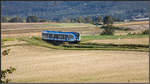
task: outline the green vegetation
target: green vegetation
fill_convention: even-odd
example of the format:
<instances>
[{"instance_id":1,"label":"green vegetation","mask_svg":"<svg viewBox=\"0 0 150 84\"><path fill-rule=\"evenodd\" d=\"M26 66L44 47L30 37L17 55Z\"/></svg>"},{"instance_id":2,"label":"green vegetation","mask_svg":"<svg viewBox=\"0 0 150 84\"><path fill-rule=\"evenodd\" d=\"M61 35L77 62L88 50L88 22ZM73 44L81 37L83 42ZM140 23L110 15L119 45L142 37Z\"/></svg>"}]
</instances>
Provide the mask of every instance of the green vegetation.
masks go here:
<instances>
[{"instance_id":1,"label":"green vegetation","mask_svg":"<svg viewBox=\"0 0 150 84\"><path fill-rule=\"evenodd\" d=\"M1 82L4 83L8 83L8 82L12 80L8 78L7 79L8 74L12 74L15 70L16 72L16 68L10 66L8 69L2 70L1 71ZM7 56L9 54L10 50L11 49L7 49L3 51L2 52L2 56Z\"/></svg>"},{"instance_id":2,"label":"green vegetation","mask_svg":"<svg viewBox=\"0 0 150 84\"><path fill-rule=\"evenodd\" d=\"M13 41L17 39L15 38L3 38L2 37L1 42L9 41Z\"/></svg>"},{"instance_id":3,"label":"green vegetation","mask_svg":"<svg viewBox=\"0 0 150 84\"><path fill-rule=\"evenodd\" d=\"M118 39L121 38L119 39L130 38L141 38L150 37L147 35L120 35L122 36L117 35L113 36L107 35L99 35L97 36L84 36L80 37L82 38L82 41L94 40L101 39Z\"/></svg>"},{"instance_id":4,"label":"green vegetation","mask_svg":"<svg viewBox=\"0 0 150 84\"><path fill-rule=\"evenodd\" d=\"M114 26L108 25L107 26L103 26L104 30L100 35L114 35L115 31L113 27Z\"/></svg>"},{"instance_id":5,"label":"green vegetation","mask_svg":"<svg viewBox=\"0 0 150 84\"><path fill-rule=\"evenodd\" d=\"M130 32L126 35L149 35L149 29L145 30L140 33L134 33L136 32L132 33Z\"/></svg>"},{"instance_id":6,"label":"green vegetation","mask_svg":"<svg viewBox=\"0 0 150 84\"><path fill-rule=\"evenodd\" d=\"M39 18L35 16L28 16L26 20L27 23L34 22L39 22Z\"/></svg>"},{"instance_id":7,"label":"green vegetation","mask_svg":"<svg viewBox=\"0 0 150 84\"><path fill-rule=\"evenodd\" d=\"M106 44L100 43L102 44L92 43L82 43L78 44L70 44L66 45L68 44L62 46L66 48L64 49L71 50L69 49L73 50L71 49L75 50L73 49L78 50L114 50L129 51L148 51L149 45L145 45L133 44L135 45L131 44Z\"/></svg>"},{"instance_id":8,"label":"green vegetation","mask_svg":"<svg viewBox=\"0 0 150 84\"><path fill-rule=\"evenodd\" d=\"M8 22L9 21L9 17L1 17L1 22Z\"/></svg>"},{"instance_id":9,"label":"green vegetation","mask_svg":"<svg viewBox=\"0 0 150 84\"><path fill-rule=\"evenodd\" d=\"M108 25L110 26L105 26L99 27L103 29L104 29L108 27L110 27L114 29L115 30L121 30L125 31L132 30L130 28L120 27L112 26L114 25Z\"/></svg>"},{"instance_id":10,"label":"green vegetation","mask_svg":"<svg viewBox=\"0 0 150 84\"><path fill-rule=\"evenodd\" d=\"M142 32L142 34L147 35L149 35L149 29L145 30Z\"/></svg>"},{"instance_id":11,"label":"green vegetation","mask_svg":"<svg viewBox=\"0 0 150 84\"><path fill-rule=\"evenodd\" d=\"M105 16L103 20L104 26L105 24L108 25L112 25L114 21L113 20L111 16Z\"/></svg>"},{"instance_id":12,"label":"green vegetation","mask_svg":"<svg viewBox=\"0 0 150 84\"><path fill-rule=\"evenodd\" d=\"M13 22L11 23L18 22L23 22L23 18L19 17L13 17L15 18L11 18L8 22Z\"/></svg>"},{"instance_id":13,"label":"green vegetation","mask_svg":"<svg viewBox=\"0 0 150 84\"><path fill-rule=\"evenodd\" d=\"M47 42L42 40L41 37L33 37L31 38L25 37L21 38L18 38L18 40L24 41L28 43L28 45L33 45L45 47L55 49L62 49L62 47L60 46L54 45L56 44L51 44Z\"/></svg>"},{"instance_id":14,"label":"green vegetation","mask_svg":"<svg viewBox=\"0 0 150 84\"><path fill-rule=\"evenodd\" d=\"M127 51L125 50L129 51L127 50L140 51L148 51L149 45L139 44L113 44L97 43L90 43L85 41L100 39L98 40L103 39L117 39L132 38L145 38L147 37L148 39L148 35L144 35L138 34L140 35L131 35L115 36L107 35L91 36L82 36L81 39L82 37L81 43L77 44L70 44L66 42L65 44L65 42L61 42L47 41L42 40L41 37L34 37L28 38L30 37L25 37L17 38L17 40L24 41L27 43L25 44L20 44L23 45L29 45L33 46L32 45L45 47L54 49L58 49L73 50L120 50ZM4 47L8 46L6 45L7 46L2 46Z\"/></svg>"},{"instance_id":15,"label":"green vegetation","mask_svg":"<svg viewBox=\"0 0 150 84\"><path fill-rule=\"evenodd\" d=\"M9 69L1 70L1 79L2 83L8 83L8 82L12 80L10 79L8 79L7 76L8 74L12 74L15 70L16 72L16 69L12 67L7 68Z\"/></svg>"}]
</instances>

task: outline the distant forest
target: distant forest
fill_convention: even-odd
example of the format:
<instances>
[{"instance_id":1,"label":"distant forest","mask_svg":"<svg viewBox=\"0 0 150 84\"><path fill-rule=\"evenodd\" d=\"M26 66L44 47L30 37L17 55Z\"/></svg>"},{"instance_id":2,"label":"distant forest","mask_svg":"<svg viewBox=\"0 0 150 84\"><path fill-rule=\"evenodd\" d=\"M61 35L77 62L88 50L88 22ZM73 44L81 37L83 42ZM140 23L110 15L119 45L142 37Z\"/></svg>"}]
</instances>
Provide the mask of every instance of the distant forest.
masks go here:
<instances>
[{"instance_id":1,"label":"distant forest","mask_svg":"<svg viewBox=\"0 0 150 84\"><path fill-rule=\"evenodd\" d=\"M26 18L29 16L36 16L42 20L39 21L46 21L44 20L55 21L59 21L59 22L63 21L68 20L68 19L72 21L81 18L88 18L89 20L89 17L93 19L96 17L100 17L99 16L103 18L104 17L107 15L111 16L116 19L116 20L121 21L125 19L130 19L135 17L136 16L148 17L149 13L149 1L2 1L2 10L1 14L2 16L11 17L17 17Z\"/></svg>"}]
</instances>

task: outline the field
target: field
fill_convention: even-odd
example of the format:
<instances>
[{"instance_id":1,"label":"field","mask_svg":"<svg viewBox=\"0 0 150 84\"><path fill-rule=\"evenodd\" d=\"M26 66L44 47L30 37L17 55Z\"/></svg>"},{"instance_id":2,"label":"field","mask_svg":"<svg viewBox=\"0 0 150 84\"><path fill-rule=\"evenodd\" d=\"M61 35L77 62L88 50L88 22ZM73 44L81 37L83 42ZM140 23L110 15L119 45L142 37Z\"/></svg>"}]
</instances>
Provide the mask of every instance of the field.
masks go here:
<instances>
[{"instance_id":1,"label":"field","mask_svg":"<svg viewBox=\"0 0 150 84\"><path fill-rule=\"evenodd\" d=\"M16 72L7 76L13 80L9 82L26 83L42 83L40 82L49 83L49 82L56 83L97 83L108 83L112 82L123 83L149 83L149 59L148 55L149 47L149 35L127 35L127 33L132 32L141 32L144 30L149 28L148 22L133 22L128 24L126 23L117 23L113 25L127 27L131 29L127 31L119 30L115 31L115 36L105 36L98 35L104 30L93 25L89 24L73 23L27 23L29 24L23 23L2 23L2 50L10 48L11 50L9 56L2 56L2 68L5 69L11 66L16 67ZM69 44L65 43L61 44L57 44L48 43L42 40L41 39L41 31L45 29L49 30L62 31L76 31L81 33L82 39L80 44Z\"/></svg>"},{"instance_id":2,"label":"field","mask_svg":"<svg viewBox=\"0 0 150 84\"><path fill-rule=\"evenodd\" d=\"M18 37L25 36L41 36L42 29L43 30L59 31L71 31L78 32L83 35L95 34L99 33L100 29L96 28L95 26L90 24L74 23L2 23L2 37L16 37L20 36Z\"/></svg>"},{"instance_id":3,"label":"field","mask_svg":"<svg viewBox=\"0 0 150 84\"><path fill-rule=\"evenodd\" d=\"M9 77L12 78L12 82L23 82L21 83L30 82L56 82L107 82L148 82L148 52L123 51L111 51L93 50L89 51L89 50L78 51L72 50L55 50L41 47L33 46L17 46L13 47L10 47L12 50L10 55L2 58L2 63L3 67L7 67L12 66L16 67L17 71Z\"/></svg>"}]
</instances>

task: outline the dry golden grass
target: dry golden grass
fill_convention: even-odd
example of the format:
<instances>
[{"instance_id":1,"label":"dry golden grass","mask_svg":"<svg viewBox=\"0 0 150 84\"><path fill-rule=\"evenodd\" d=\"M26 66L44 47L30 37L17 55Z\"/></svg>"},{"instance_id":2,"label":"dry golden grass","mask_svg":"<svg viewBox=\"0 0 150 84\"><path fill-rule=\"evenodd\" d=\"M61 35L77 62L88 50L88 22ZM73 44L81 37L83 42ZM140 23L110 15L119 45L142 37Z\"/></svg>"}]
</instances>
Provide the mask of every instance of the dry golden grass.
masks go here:
<instances>
[{"instance_id":1,"label":"dry golden grass","mask_svg":"<svg viewBox=\"0 0 150 84\"><path fill-rule=\"evenodd\" d=\"M97 27L91 24L77 23L2 23L2 36L3 38L8 37L29 36L36 36L34 35L40 36L42 31L44 30L57 31L62 31L69 32L67 31L73 32L71 31L75 32L79 32L82 35L92 35L99 34L100 30L99 28L95 28Z\"/></svg>"},{"instance_id":2,"label":"dry golden grass","mask_svg":"<svg viewBox=\"0 0 150 84\"><path fill-rule=\"evenodd\" d=\"M87 42L96 43L106 43L119 44L141 44L148 45L149 43L149 38L129 38L131 39L127 38L129 39L112 39L98 40L92 40Z\"/></svg>"},{"instance_id":3,"label":"dry golden grass","mask_svg":"<svg viewBox=\"0 0 150 84\"><path fill-rule=\"evenodd\" d=\"M2 57L2 69L7 68L10 66L16 67L16 72L9 76L13 80L10 82L34 83L38 82L39 83L43 82L47 83L52 82L58 83L59 82L76 82L74 83L83 82L89 82L87 83L94 82L143 82L148 83L149 81L149 75L148 77L149 72L148 68L149 68L148 52L120 51L112 51L92 50L84 50L80 51L76 50L54 50L42 47L32 46L12 46L11 49L10 55L5 57ZM2 50L4 49L3 47Z\"/></svg>"},{"instance_id":4,"label":"dry golden grass","mask_svg":"<svg viewBox=\"0 0 150 84\"><path fill-rule=\"evenodd\" d=\"M3 38L8 37L29 36L40 36L42 31L42 30L59 31L68 31L79 32L80 34L85 36L86 35L99 35L102 30L103 29L98 28L95 26L91 24L77 23L58 23L50 22L46 22L44 23L4 23L0 24L2 25L2 31L1 33ZM141 21L139 22L126 22L115 24L113 25L118 26L120 26L130 28L135 30L133 31L128 31L131 32L140 32L144 30L149 28L149 21ZM117 35L125 35L129 32L123 31L119 32L114 33Z\"/></svg>"},{"instance_id":5,"label":"dry golden grass","mask_svg":"<svg viewBox=\"0 0 150 84\"><path fill-rule=\"evenodd\" d=\"M122 23L114 24L114 26L125 26L136 25L140 25L149 24L149 21L138 21L140 22L136 21L134 22L126 22Z\"/></svg>"}]
</instances>

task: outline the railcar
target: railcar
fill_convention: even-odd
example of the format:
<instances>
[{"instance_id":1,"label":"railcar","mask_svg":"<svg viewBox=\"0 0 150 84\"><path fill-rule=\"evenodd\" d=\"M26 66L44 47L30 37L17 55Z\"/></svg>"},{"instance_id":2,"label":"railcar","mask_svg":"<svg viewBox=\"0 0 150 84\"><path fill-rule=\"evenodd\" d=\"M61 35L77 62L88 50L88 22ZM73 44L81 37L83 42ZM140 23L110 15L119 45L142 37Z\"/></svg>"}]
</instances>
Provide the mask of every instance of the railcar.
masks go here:
<instances>
[{"instance_id":1,"label":"railcar","mask_svg":"<svg viewBox=\"0 0 150 84\"><path fill-rule=\"evenodd\" d=\"M43 31L42 32L42 38L43 40L52 41L66 42L69 42L72 43L70 42L75 43L79 43L81 38L79 33L77 32L67 32L53 31L49 31L45 30Z\"/></svg>"}]
</instances>

